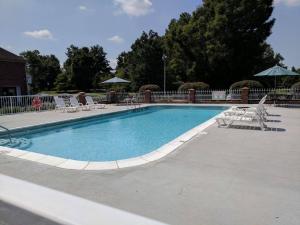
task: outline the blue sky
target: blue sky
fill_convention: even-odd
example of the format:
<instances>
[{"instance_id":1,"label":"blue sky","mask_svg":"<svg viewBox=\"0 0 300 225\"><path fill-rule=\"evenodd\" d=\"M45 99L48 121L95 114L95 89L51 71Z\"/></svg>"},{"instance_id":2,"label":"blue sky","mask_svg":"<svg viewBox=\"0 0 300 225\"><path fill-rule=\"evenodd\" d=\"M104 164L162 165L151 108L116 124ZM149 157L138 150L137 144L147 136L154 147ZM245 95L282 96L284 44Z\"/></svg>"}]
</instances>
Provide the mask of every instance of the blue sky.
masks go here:
<instances>
[{"instance_id":1,"label":"blue sky","mask_svg":"<svg viewBox=\"0 0 300 225\"><path fill-rule=\"evenodd\" d=\"M103 46L108 55L108 59L114 64L115 59L121 51L129 50L133 41L138 38L143 30L147 31L151 29L163 34L169 23L172 18L177 18L182 11L192 12L195 8L201 4L201 0L0 0L0 26L1 30L0 39L0 46L16 53L26 50L38 49L43 54L55 54L61 61L62 64L65 59L65 52L67 47L71 44L79 46L90 46L96 44ZM272 45L275 51L281 53L285 58L286 65L300 67L300 0L276 0L275 5L275 10L273 16L277 19L274 27L272 36L268 40Z\"/></svg>"}]
</instances>

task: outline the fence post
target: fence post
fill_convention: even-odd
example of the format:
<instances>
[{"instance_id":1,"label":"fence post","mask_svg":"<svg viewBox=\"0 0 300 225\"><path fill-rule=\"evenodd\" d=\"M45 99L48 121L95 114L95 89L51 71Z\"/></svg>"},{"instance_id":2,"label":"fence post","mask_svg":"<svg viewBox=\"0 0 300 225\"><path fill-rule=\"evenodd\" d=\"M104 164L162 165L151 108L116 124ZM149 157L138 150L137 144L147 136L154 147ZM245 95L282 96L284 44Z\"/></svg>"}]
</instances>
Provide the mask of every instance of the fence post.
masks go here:
<instances>
[{"instance_id":1,"label":"fence post","mask_svg":"<svg viewBox=\"0 0 300 225\"><path fill-rule=\"evenodd\" d=\"M241 90L241 96L242 104L248 104L249 102L249 88L247 87L243 87Z\"/></svg>"},{"instance_id":2,"label":"fence post","mask_svg":"<svg viewBox=\"0 0 300 225\"><path fill-rule=\"evenodd\" d=\"M195 89L189 89L188 92L188 102L191 103L195 103L196 101L196 94L195 96L196 92Z\"/></svg>"},{"instance_id":3,"label":"fence post","mask_svg":"<svg viewBox=\"0 0 300 225\"><path fill-rule=\"evenodd\" d=\"M151 103L151 93L152 95L151 90L145 90L144 95L144 101L147 105L147 103Z\"/></svg>"},{"instance_id":4,"label":"fence post","mask_svg":"<svg viewBox=\"0 0 300 225\"><path fill-rule=\"evenodd\" d=\"M13 108L12 97L9 97L10 101L10 113L13 114Z\"/></svg>"}]
</instances>

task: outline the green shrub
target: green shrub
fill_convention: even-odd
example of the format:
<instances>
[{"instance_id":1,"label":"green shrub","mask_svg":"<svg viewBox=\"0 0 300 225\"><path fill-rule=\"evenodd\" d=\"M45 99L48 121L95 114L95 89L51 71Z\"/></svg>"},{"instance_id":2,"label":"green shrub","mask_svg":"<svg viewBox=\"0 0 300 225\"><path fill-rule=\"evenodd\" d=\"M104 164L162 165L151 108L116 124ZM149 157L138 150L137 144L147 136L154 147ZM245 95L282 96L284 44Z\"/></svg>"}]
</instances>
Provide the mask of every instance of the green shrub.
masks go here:
<instances>
[{"instance_id":1,"label":"green shrub","mask_svg":"<svg viewBox=\"0 0 300 225\"><path fill-rule=\"evenodd\" d=\"M300 89L300 82L297 82L295 83L291 86L291 89Z\"/></svg>"},{"instance_id":2,"label":"green shrub","mask_svg":"<svg viewBox=\"0 0 300 225\"><path fill-rule=\"evenodd\" d=\"M259 81L251 80L241 80L243 81L239 81L234 83L230 86L230 89L240 89L244 87L253 88L263 88L263 86Z\"/></svg>"},{"instance_id":3,"label":"green shrub","mask_svg":"<svg viewBox=\"0 0 300 225\"><path fill-rule=\"evenodd\" d=\"M158 85L152 84L146 84L148 85L144 85L139 88L139 92L143 92L147 90L154 91L160 91L160 87Z\"/></svg>"},{"instance_id":4,"label":"green shrub","mask_svg":"<svg viewBox=\"0 0 300 225\"><path fill-rule=\"evenodd\" d=\"M178 89L178 91L186 91L190 89L200 90L205 89L209 89L209 85L203 82L194 82L190 83L185 83L181 85Z\"/></svg>"}]
</instances>

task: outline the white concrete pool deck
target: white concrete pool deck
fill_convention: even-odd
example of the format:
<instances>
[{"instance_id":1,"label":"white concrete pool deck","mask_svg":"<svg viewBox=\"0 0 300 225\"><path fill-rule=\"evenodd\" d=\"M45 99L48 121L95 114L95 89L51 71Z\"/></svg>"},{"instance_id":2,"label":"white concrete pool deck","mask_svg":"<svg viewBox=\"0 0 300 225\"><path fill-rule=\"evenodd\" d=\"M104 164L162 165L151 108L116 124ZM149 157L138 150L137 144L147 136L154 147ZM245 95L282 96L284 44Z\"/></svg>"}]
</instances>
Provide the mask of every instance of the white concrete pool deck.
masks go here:
<instances>
[{"instance_id":1,"label":"white concrete pool deck","mask_svg":"<svg viewBox=\"0 0 300 225\"><path fill-rule=\"evenodd\" d=\"M64 192L169 224L188 225L200 224L213 225L248 225L259 224L270 225L279 224L298 225L300 220L300 149L299 145L300 123L300 109L272 108L267 110L276 116L269 117L267 124L270 129L266 131L251 129L217 128L216 124L211 125L198 135L186 142L164 158L140 166L115 170L98 171L78 170L68 170L0 154L0 173ZM21 124L25 125L30 122L24 120L26 114L11 116L11 122L7 121L8 116L0 117L0 123L4 122L8 127L17 127ZM30 115L36 121L36 116ZM0 219L2 211L0 206ZM44 121L51 118L45 117ZM72 116L70 114L60 116Z\"/></svg>"},{"instance_id":2,"label":"white concrete pool deck","mask_svg":"<svg viewBox=\"0 0 300 225\"><path fill-rule=\"evenodd\" d=\"M206 128L215 123L215 116L209 120L184 133L175 139L167 143L155 150L147 154L132 158L122 160L99 162L82 161L62 158L33 152L0 146L0 153L14 157L61 168L65 169L82 170L107 170L127 168L128 167L139 166L162 158L174 151L180 146L202 132ZM55 111L28 113L4 116L4 122L0 124L12 130L21 128L54 123L63 121L83 118L111 113L133 109L136 106L122 106L108 105L106 109L102 109L89 111L81 111L74 113L64 113ZM141 105L137 108L142 108L148 105Z\"/></svg>"}]
</instances>

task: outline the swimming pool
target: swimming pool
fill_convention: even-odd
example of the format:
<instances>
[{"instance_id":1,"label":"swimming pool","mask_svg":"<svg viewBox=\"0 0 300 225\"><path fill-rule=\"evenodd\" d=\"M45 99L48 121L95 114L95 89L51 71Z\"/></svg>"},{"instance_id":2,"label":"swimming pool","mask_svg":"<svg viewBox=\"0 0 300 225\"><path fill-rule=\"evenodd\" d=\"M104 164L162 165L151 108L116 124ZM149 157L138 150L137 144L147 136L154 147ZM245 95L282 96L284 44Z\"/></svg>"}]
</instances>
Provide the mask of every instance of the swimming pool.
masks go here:
<instances>
[{"instance_id":1,"label":"swimming pool","mask_svg":"<svg viewBox=\"0 0 300 225\"><path fill-rule=\"evenodd\" d=\"M92 118L54 125L47 125L43 127L28 129L24 132L14 134L13 136L17 138L21 138L29 140L27 144L15 147L15 148L32 152L69 159L94 162L119 160L137 157L151 152L163 145L171 141L189 130L210 119L225 110L227 107L210 107L188 106L152 106L135 110L131 110L107 115L97 116Z\"/></svg>"}]
</instances>

